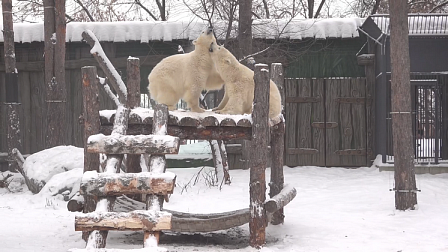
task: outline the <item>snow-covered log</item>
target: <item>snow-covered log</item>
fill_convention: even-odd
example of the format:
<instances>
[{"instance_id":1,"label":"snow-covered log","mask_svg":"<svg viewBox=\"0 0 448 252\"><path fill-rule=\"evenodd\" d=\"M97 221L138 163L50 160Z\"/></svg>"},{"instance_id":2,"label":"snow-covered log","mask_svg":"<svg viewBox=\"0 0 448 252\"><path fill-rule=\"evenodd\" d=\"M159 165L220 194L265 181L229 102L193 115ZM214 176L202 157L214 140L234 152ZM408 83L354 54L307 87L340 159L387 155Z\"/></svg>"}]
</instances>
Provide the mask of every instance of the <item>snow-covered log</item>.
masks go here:
<instances>
[{"instance_id":1,"label":"snow-covered log","mask_svg":"<svg viewBox=\"0 0 448 252\"><path fill-rule=\"evenodd\" d=\"M72 212L79 212L83 211L84 206L84 202L85 202L84 198L80 193L80 192L75 193L72 198L68 201L67 205L67 209Z\"/></svg>"},{"instance_id":2,"label":"snow-covered log","mask_svg":"<svg viewBox=\"0 0 448 252\"><path fill-rule=\"evenodd\" d=\"M90 136L87 142L87 148L88 152L93 153L120 154L173 154L178 153L180 142L178 137L157 135L110 135L108 136L101 134Z\"/></svg>"},{"instance_id":3,"label":"snow-covered log","mask_svg":"<svg viewBox=\"0 0 448 252\"><path fill-rule=\"evenodd\" d=\"M294 199L297 193L296 189L295 188L291 186L286 184L280 192L276 195L270 199L266 201L264 205L267 212L273 213L287 205L290 202Z\"/></svg>"},{"instance_id":4,"label":"snow-covered log","mask_svg":"<svg viewBox=\"0 0 448 252\"><path fill-rule=\"evenodd\" d=\"M171 194L174 188L176 175L170 172L164 173L143 172L141 173L98 173L95 171L89 171L84 173L81 183L80 190L81 194L89 194L99 196L109 196L127 194L153 194L162 195Z\"/></svg>"},{"instance_id":5,"label":"snow-covered log","mask_svg":"<svg viewBox=\"0 0 448 252\"><path fill-rule=\"evenodd\" d=\"M141 230L150 231L171 230L171 214L167 212L157 211L137 210L129 213L115 212L96 212L81 214L75 217L75 231L111 230L128 231L132 230L135 231Z\"/></svg>"},{"instance_id":6,"label":"snow-covered log","mask_svg":"<svg viewBox=\"0 0 448 252\"><path fill-rule=\"evenodd\" d=\"M16 148L14 148L11 153L12 153L14 159L16 160L17 164L17 169L20 174L24 177L25 181L25 183L30 191L36 194L37 192L38 194L42 187L40 184L40 181L36 181L29 178L26 174L23 167L25 160L23 156L20 151Z\"/></svg>"},{"instance_id":7,"label":"snow-covered log","mask_svg":"<svg viewBox=\"0 0 448 252\"><path fill-rule=\"evenodd\" d=\"M163 104L157 104L154 109L153 123L152 134L164 137L167 133L168 114L169 115L167 106ZM149 165L150 172L157 174L161 174L165 173L166 165L166 160L165 155L151 154L150 158ZM164 196L152 194L148 194L146 198L146 209L153 211L161 211L163 207ZM153 247L158 245L160 236L159 232L144 231L144 247Z\"/></svg>"},{"instance_id":8,"label":"snow-covered log","mask_svg":"<svg viewBox=\"0 0 448 252\"><path fill-rule=\"evenodd\" d=\"M126 104L127 96L127 90L125 85L120 76L110 61L106 56L98 40L92 31L87 30L82 33L83 38L91 47L91 53L97 61L99 65L103 71L106 75L110 83L118 95L118 98L121 104Z\"/></svg>"}]
</instances>

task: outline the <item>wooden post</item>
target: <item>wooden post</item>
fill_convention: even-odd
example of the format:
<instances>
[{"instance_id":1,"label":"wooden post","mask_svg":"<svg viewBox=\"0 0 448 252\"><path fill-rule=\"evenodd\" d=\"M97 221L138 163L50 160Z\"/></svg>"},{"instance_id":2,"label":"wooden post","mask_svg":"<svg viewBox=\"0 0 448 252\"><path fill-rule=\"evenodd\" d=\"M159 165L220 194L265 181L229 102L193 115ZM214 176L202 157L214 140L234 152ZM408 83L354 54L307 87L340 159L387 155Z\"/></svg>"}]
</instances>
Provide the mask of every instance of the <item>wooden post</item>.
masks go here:
<instances>
[{"instance_id":1,"label":"wooden post","mask_svg":"<svg viewBox=\"0 0 448 252\"><path fill-rule=\"evenodd\" d=\"M375 123L375 102L374 102L376 74L375 73L375 54L362 54L357 57L358 65L362 65L365 67L366 85L366 124L367 136L366 140L367 156L367 164L368 166L371 160L375 159L375 154L373 150L375 150L375 129L374 131ZM369 50L373 52L374 48L370 49L372 47L372 43L369 43Z\"/></svg>"},{"instance_id":2,"label":"wooden post","mask_svg":"<svg viewBox=\"0 0 448 252\"><path fill-rule=\"evenodd\" d=\"M46 117L47 121L46 136L45 145L47 148L65 144L66 140L66 129L65 124L67 123L66 114L66 94L65 71L65 40L66 36L65 17L65 0L44 0L44 24L45 46L45 77L46 91L47 113Z\"/></svg>"},{"instance_id":3,"label":"wooden post","mask_svg":"<svg viewBox=\"0 0 448 252\"><path fill-rule=\"evenodd\" d=\"M269 186L270 188L269 195L271 198L280 193L284 185L284 176L283 172L284 156L284 141L285 125L283 117L281 122L275 125L271 129L271 173ZM281 63L273 63L271 66L271 78L277 86L279 90L281 95L282 107L284 107L284 101L285 97L284 90L284 82L283 69ZM270 222L275 225L282 224L284 221L284 214L283 207L273 214ZM284 108L281 113L284 114Z\"/></svg>"},{"instance_id":4,"label":"wooden post","mask_svg":"<svg viewBox=\"0 0 448 252\"><path fill-rule=\"evenodd\" d=\"M19 103L18 74L16 71L16 62L14 46L14 35L12 15L12 0L2 0L3 24L4 50L5 71L6 103L8 119L7 124L7 135L8 161L9 171L15 172L19 168L13 156L12 150L15 148L22 149L22 142L20 128L20 118L21 104Z\"/></svg>"},{"instance_id":5,"label":"wooden post","mask_svg":"<svg viewBox=\"0 0 448 252\"><path fill-rule=\"evenodd\" d=\"M153 123L152 134L157 135L167 135L168 111L168 107L163 104L157 104L154 109ZM151 155L149 165L150 172L157 173L165 173L166 163L165 155ZM160 196L152 194L148 194L146 200L146 209L159 211L163 209L164 196ZM160 233L158 232L145 231L144 236L144 247L148 247L157 246L159 241Z\"/></svg>"},{"instance_id":6,"label":"wooden post","mask_svg":"<svg viewBox=\"0 0 448 252\"><path fill-rule=\"evenodd\" d=\"M97 71L96 67L92 66L88 66L81 69L82 79L83 103L84 138L84 172L93 170L95 171L99 171L100 160L99 159L99 154L87 152L87 140L89 136L99 133L100 127L99 108L100 110L98 96L99 90L98 86ZM83 213L93 212L96 207L97 201L94 196L86 195L84 198L84 206ZM83 238L86 242L90 232L83 232Z\"/></svg>"},{"instance_id":7,"label":"wooden post","mask_svg":"<svg viewBox=\"0 0 448 252\"><path fill-rule=\"evenodd\" d=\"M250 235L250 246L259 248L265 244L265 230L267 223L266 212L264 208L264 204L266 197L266 192L265 171L267 163L267 152L269 129L269 94L270 80L268 66L264 64L256 64L254 75L255 86L252 118L253 122L252 131L252 150L258 150L251 152L250 165L250 207L250 219L249 223Z\"/></svg>"},{"instance_id":8,"label":"wooden post","mask_svg":"<svg viewBox=\"0 0 448 252\"><path fill-rule=\"evenodd\" d=\"M127 89L128 93L127 106L132 109L140 106L140 63L138 58L128 58L127 63ZM126 173L137 173L142 171L142 168L140 166L140 161L141 155L132 155L128 154L125 162L126 166Z\"/></svg>"}]
</instances>

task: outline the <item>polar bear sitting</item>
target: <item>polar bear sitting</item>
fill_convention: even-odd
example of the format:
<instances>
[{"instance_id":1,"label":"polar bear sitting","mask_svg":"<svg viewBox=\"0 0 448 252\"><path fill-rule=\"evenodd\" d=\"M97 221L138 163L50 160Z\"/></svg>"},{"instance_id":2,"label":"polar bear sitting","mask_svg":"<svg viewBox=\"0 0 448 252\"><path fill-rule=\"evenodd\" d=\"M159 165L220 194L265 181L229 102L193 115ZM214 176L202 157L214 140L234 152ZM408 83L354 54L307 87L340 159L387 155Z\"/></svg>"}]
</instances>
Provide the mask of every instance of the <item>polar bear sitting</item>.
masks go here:
<instances>
[{"instance_id":1,"label":"polar bear sitting","mask_svg":"<svg viewBox=\"0 0 448 252\"><path fill-rule=\"evenodd\" d=\"M218 72L224 81L225 85L225 94L223 100L215 111L222 114L250 114L252 111L252 107L254 96L254 89L255 85L254 80L254 72L239 62L232 53L222 46L218 46L215 41L210 44L210 54L213 61ZM275 83L271 79L270 84L269 115L270 120L281 113L281 98L280 93Z\"/></svg>"},{"instance_id":2,"label":"polar bear sitting","mask_svg":"<svg viewBox=\"0 0 448 252\"><path fill-rule=\"evenodd\" d=\"M165 58L157 64L148 76L149 83L148 88L152 99L159 103L166 104L170 110L174 110L178 102L181 98L186 102L188 107L194 112L204 112L204 109L199 107L199 100L202 90L217 90L221 89L224 82L218 74L210 57L209 51L210 43L215 42L216 44L216 39L213 34L213 29L209 27L204 31L200 35L193 43L195 47L194 51L184 54L173 55Z\"/></svg>"}]
</instances>

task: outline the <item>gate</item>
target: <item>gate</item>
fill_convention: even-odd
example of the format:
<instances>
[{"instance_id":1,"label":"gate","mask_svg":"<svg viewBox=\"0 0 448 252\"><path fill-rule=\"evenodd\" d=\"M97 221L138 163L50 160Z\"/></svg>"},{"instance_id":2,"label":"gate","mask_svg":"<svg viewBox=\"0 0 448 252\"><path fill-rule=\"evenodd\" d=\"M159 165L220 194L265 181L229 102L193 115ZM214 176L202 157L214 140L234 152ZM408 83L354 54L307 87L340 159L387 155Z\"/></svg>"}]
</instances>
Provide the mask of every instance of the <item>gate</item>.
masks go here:
<instances>
[{"instance_id":1,"label":"gate","mask_svg":"<svg viewBox=\"0 0 448 252\"><path fill-rule=\"evenodd\" d=\"M412 115L412 128L414 143L414 154L416 162L420 164L426 164L431 163L438 164L440 160L448 158L448 149L442 146L447 143L447 124L446 119L448 114L447 107L446 95L447 75L432 73L411 73L411 93ZM390 113L391 109L390 84L389 85L389 96L387 109L389 111L387 119L387 132L388 136L387 153L387 162L393 162L393 148L392 125Z\"/></svg>"},{"instance_id":2,"label":"gate","mask_svg":"<svg viewBox=\"0 0 448 252\"><path fill-rule=\"evenodd\" d=\"M304 166L308 165L319 166L332 166L357 167L367 165L367 110L370 110L370 99L366 100L366 78L329 78L327 79L285 79L285 111L286 121L285 156L285 164L289 166Z\"/></svg>"}]
</instances>

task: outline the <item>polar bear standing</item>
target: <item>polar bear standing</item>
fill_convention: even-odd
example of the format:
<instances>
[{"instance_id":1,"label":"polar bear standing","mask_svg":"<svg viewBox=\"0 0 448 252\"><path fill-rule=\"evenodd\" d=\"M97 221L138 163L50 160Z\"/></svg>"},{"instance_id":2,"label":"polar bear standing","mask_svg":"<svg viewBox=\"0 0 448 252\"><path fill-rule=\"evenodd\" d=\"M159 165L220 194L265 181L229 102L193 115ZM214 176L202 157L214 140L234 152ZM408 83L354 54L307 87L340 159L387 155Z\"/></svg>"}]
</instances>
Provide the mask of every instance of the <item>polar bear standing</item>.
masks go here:
<instances>
[{"instance_id":1,"label":"polar bear standing","mask_svg":"<svg viewBox=\"0 0 448 252\"><path fill-rule=\"evenodd\" d=\"M195 47L194 51L184 54L173 55L165 58L155 66L148 77L149 82L148 89L152 99L159 103L166 104L170 110L174 110L178 102L181 98L186 102L188 107L194 112L204 112L204 109L199 107L199 100L202 90L217 90L221 89L224 82L218 74L210 57L209 48L212 42L216 43L216 39L213 34L213 29L210 27L203 31L200 35L193 43Z\"/></svg>"},{"instance_id":2,"label":"polar bear standing","mask_svg":"<svg viewBox=\"0 0 448 252\"><path fill-rule=\"evenodd\" d=\"M225 83L225 94L222 101L216 110L217 113L226 114L248 114L252 113L252 107L254 96L254 89L255 85L254 80L254 72L247 67L241 64L234 56L234 55L225 48L216 44L216 42L212 42L210 46L210 54L213 61L218 72L221 76ZM281 98L280 93L275 83L270 79L269 119L278 116L281 112Z\"/></svg>"}]
</instances>

